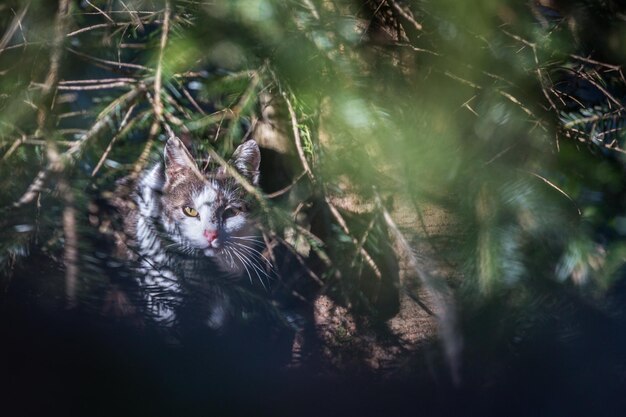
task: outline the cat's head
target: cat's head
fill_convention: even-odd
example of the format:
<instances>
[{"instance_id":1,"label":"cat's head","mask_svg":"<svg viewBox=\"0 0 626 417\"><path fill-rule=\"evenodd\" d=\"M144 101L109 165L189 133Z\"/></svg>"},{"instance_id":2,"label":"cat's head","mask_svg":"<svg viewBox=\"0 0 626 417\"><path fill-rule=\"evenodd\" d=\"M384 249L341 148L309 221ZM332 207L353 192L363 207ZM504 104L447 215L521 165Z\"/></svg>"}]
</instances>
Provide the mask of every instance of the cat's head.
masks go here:
<instances>
[{"instance_id":1,"label":"cat's head","mask_svg":"<svg viewBox=\"0 0 626 417\"><path fill-rule=\"evenodd\" d=\"M167 141L164 151L164 181L161 198L162 204L162 220L166 229L179 248L186 252L220 258L233 255L229 248L238 247L253 239L254 227L251 220L251 200L249 195L238 181L222 167L210 172L202 172L180 139L173 137ZM238 147L233 154L229 164L254 186L258 183L260 158L259 148L255 141L249 140Z\"/></svg>"}]
</instances>

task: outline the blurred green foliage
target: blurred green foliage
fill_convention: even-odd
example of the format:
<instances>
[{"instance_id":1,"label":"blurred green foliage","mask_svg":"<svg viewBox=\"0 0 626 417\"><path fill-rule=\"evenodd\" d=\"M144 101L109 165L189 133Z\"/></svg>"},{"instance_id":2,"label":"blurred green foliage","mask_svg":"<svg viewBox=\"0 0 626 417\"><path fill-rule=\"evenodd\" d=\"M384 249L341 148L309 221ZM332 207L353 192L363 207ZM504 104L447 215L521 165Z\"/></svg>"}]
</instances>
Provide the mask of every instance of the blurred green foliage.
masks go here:
<instances>
[{"instance_id":1,"label":"blurred green foliage","mask_svg":"<svg viewBox=\"0 0 626 417\"><path fill-rule=\"evenodd\" d=\"M455 221L444 249L424 255L453 265L440 279L451 288L461 316L497 302L501 312L536 314L538 295L565 293L603 304L603 294L621 279L625 253L623 106L626 82L622 73L624 20L617 3L601 1L554 2L476 1L391 1L315 0L293 1L245 0L224 2L91 0L69 3L68 16L61 17L52 1L4 1L0 7L0 27L5 34L0 45L0 200L2 207L0 257L7 273L17 258L28 258L28 249L41 248L61 263L64 234L58 225L67 201L57 187L60 177L69 181L78 211L81 237L93 234L86 215L94 190L111 189L113 181L131 173L145 148L157 159L168 133L164 125L189 138L198 151L213 149L225 157L245 138L259 135L259 126L271 126L275 133L259 140L263 147L285 149L283 160L261 173L265 179L286 178L280 185L266 185L266 195L295 182L288 194L269 202L268 227L273 235L289 241L304 258L321 260L320 279L348 305L359 305L362 271L370 269L358 245L362 245L379 263L390 243L379 196L396 219L433 207ZM367 236L367 221L348 222L348 233L330 209L342 199L355 199L376 219L375 233ZM55 32L62 27L61 64L52 81L49 108L44 85L50 77ZM424 251L420 226L396 221L415 250ZM47 177L29 200L16 204L42 171ZM397 290L402 291L421 271L409 271ZM347 217L358 211L353 203L339 209ZM41 113L52 119L51 128L37 124ZM80 290L88 294L94 283L82 278ZM315 230L316 217L321 203L324 225ZM154 94L160 94L163 110L160 120ZM159 128L155 135L149 132L155 119ZM303 175L303 157L311 171ZM102 167L93 174L105 151Z\"/></svg>"}]
</instances>

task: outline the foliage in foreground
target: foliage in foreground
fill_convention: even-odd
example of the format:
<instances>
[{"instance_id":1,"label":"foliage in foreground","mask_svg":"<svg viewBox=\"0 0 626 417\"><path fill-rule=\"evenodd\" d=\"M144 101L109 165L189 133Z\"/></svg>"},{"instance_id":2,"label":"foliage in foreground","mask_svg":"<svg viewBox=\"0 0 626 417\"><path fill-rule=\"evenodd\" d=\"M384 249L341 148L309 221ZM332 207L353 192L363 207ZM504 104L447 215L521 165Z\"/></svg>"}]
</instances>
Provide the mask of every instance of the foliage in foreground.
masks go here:
<instances>
[{"instance_id":1,"label":"foliage in foreground","mask_svg":"<svg viewBox=\"0 0 626 417\"><path fill-rule=\"evenodd\" d=\"M624 121L623 16L612 2L583 1L547 9L538 3L423 1L288 1L252 0L228 2L148 1L96 1L76 3L62 0L54 6L42 1L3 3L1 17L4 36L0 42L0 118L2 231L0 254L8 287L11 268L31 250L41 250L65 266L65 295L71 303L92 302L106 277L81 274L93 230L87 215L94 194L111 188L114 180L138 171L157 156L170 131L188 140L200 154L210 151L226 156L244 139L255 136L272 162L263 167L263 190L256 195L263 209L265 238L272 244L285 244L305 268L303 279L338 302L375 318L386 306L378 302L388 242L393 243L408 270L395 289L419 299L420 287L431 295L450 359L459 354L461 326L495 303L497 312L533 317L546 307L536 300L565 292L603 305L604 295L619 278L624 259L623 172ZM454 219L453 237L442 243L422 235L418 224L402 224L399 219L434 207ZM432 277L414 252L450 265L448 277ZM515 332L519 323L505 323Z\"/></svg>"}]
</instances>

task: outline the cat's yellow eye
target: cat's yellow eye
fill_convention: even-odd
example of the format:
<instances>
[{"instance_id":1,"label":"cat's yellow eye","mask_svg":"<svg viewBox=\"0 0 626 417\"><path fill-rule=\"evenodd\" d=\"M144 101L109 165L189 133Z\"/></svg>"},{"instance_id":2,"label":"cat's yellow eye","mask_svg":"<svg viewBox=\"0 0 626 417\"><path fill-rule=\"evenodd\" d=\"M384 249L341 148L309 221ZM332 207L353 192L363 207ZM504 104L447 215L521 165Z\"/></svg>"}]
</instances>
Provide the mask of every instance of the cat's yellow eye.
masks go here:
<instances>
[{"instance_id":1,"label":"cat's yellow eye","mask_svg":"<svg viewBox=\"0 0 626 417\"><path fill-rule=\"evenodd\" d=\"M199 214L197 210L191 207L187 206L186 205L183 209L184 214L190 217L198 217Z\"/></svg>"}]
</instances>

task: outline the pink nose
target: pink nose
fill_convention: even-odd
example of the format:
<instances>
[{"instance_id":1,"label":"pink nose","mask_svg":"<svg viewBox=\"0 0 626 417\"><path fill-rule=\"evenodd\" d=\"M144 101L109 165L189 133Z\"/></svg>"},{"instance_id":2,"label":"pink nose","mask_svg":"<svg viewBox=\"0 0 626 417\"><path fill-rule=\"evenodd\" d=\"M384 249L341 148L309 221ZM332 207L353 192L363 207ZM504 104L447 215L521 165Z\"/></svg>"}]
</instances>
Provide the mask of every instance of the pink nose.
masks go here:
<instances>
[{"instance_id":1,"label":"pink nose","mask_svg":"<svg viewBox=\"0 0 626 417\"><path fill-rule=\"evenodd\" d=\"M215 230L205 230L204 233L205 238L206 238L209 243L213 242L218 236L218 232Z\"/></svg>"}]
</instances>

